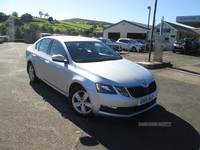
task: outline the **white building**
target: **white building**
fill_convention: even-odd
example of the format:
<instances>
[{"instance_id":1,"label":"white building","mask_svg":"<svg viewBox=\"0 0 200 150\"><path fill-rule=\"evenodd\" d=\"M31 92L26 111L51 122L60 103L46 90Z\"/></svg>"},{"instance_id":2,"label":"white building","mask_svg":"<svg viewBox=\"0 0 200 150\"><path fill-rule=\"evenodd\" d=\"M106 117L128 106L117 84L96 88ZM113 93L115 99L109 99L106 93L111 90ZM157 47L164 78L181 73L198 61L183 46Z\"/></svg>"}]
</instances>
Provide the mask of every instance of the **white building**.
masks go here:
<instances>
[{"instance_id":1,"label":"white building","mask_svg":"<svg viewBox=\"0 0 200 150\"><path fill-rule=\"evenodd\" d=\"M132 22L124 20L122 20L122 21L113 25L109 27L104 29L103 33L103 37L106 38L114 39L116 40L120 38L124 38L141 39L146 39L147 35L147 25L138 23L136 22Z\"/></svg>"},{"instance_id":2,"label":"white building","mask_svg":"<svg viewBox=\"0 0 200 150\"><path fill-rule=\"evenodd\" d=\"M116 40L120 38L124 38L141 39L145 39L150 40L151 38L151 33L152 31L148 29L147 25L135 22L125 21L127 20L122 20L122 21L113 25L109 27L104 29L103 33L103 37L106 38L114 39ZM176 41L183 38L188 37L196 39L198 42L200 35L192 30L191 28L188 28L175 24L165 21L164 20L163 25L162 34L165 35L165 41L166 45L165 50L172 50L172 47L175 41ZM155 25L153 37L154 39L155 35L159 35L160 33L160 25L159 23L156 27ZM151 26L148 27L151 29Z\"/></svg>"},{"instance_id":3,"label":"white building","mask_svg":"<svg viewBox=\"0 0 200 150\"><path fill-rule=\"evenodd\" d=\"M174 42L187 37L188 38L193 38L197 40L199 39L200 35L192 30L191 28L188 28L175 24L165 21L163 23L162 35L165 35L165 41L166 45L165 50L172 50L172 49ZM153 37L154 39L155 35L159 35L160 33L160 25L159 23L156 27L155 25ZM149 40L151 37L151 31L149 31L148 38Z\"/></svg>"}]
</instances>

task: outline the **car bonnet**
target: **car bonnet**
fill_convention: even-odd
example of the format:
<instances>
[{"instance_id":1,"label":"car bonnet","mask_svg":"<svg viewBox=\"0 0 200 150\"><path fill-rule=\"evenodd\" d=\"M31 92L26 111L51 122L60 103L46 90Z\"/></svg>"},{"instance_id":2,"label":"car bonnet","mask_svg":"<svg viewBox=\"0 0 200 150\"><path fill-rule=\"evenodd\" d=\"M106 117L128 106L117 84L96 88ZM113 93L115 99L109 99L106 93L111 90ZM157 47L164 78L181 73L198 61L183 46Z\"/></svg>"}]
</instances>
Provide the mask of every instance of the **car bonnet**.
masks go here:
<instances>
[{"instance_id":1,"label":"car bonnet","mask_svg":"<svg viewBox=\"0 0 200 150\"><path fill-rule=\"evenodd\" d=\"M76 72L81 75L96 83L109 84L109 85L124 86L129 87L135 85L142 85L143 80L144 81L148 84L147 85L154 81L154 77L153 76L148 70L137 64L125 59L120 59L122 60L105 61L101 62L83 63L76 63Z\"/></svg>"}]
</instances>

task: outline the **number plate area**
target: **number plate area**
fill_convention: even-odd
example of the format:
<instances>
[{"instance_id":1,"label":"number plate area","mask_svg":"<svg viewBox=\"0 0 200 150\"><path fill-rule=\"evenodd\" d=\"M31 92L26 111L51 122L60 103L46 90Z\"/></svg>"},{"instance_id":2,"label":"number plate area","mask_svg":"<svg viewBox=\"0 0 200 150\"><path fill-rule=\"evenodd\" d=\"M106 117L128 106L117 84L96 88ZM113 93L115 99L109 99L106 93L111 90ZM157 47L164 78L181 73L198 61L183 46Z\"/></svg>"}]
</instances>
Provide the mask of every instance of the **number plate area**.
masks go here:
<instances>
[{"instance_id":1,"label":"number plate area","mask_svg":"<svg viewBox=\"0 0 200 150\"><path fill-rule=\"evenodd\" d=\"M151 96L138 100L138 106L143 105L155 99L155 94L151 95Z\"/></svg>"}]
</instances>

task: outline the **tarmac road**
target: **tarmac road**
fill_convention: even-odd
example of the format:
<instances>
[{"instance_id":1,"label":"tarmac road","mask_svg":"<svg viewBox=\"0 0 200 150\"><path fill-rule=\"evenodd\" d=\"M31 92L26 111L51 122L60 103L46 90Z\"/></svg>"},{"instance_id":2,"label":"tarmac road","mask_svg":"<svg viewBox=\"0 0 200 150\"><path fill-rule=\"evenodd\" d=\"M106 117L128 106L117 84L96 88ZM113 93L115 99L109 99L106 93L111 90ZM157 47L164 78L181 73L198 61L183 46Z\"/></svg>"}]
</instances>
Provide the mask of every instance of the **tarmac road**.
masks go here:
<instances>
[{"instance_id":1,"label":"tarmac road","mask_svg":"<svg viewBox=\"0 0 200 150\"><path fill-rule=\"evenodd\" d=\"M139 115L129 118L94 117L86 118L82 118L77 116L72 112L67 103L67 98L42 82L35 84L30 84L26 70L25 51L30 44L8 42L0 45L0 136L0 150L11 149L30 149L28 150L37 149L48 150L52 149L75 150L91 150L89 149L102 150L106 149L115 150L131 150L135 149L140 150L146 149L153 150L157 149L168 150L199 150L200 146L200 108L200 54L183 55L179 53L175 54L169 51L165 51L163 59L166 62L170 61L174 67L167 68L150 70L155 77L159 88L158 105L152 109ZM146 61L148 58L148 53L138 53L130 52L128 56L126 52L122 52L122 56L132 61ZM145 123L149 125L145 127L139 126L140 123ZM164 126L163 122L167 122L168 126Z\"/></svg>"}]
</instances>

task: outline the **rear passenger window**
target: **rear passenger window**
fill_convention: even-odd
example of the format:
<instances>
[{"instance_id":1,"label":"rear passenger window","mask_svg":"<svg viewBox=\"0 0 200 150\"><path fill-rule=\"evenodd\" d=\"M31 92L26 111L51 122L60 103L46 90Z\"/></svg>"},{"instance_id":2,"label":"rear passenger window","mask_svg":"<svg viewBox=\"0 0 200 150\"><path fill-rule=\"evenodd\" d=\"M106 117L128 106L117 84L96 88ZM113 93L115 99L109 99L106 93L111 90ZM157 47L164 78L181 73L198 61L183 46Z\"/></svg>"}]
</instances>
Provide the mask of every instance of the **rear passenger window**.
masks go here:
<instances>
[{"instance_id":1,"label":"rear passenger window","mask_svg":"<svg viewBox=\"0 0 200 150\"><path fill-rule=\"evenodd\" d=\"M49 44L50 44L51 40L52 39L43 39L41 42L41 43L38 50L42 52L47 53Z\"/></svg>"},{"instance_id":2,"label":"rear passenger window","mask_svg":"<svg viewBox=\"0 0 200 150\"><path fill-rule=\"evenodd\" d=\"M65 51L61 43L55 40L54 40L51 47L50 51L50 55L52 56L54 55L61 54L64 58L66 55Z\"/></svg>"}]
</instances>

